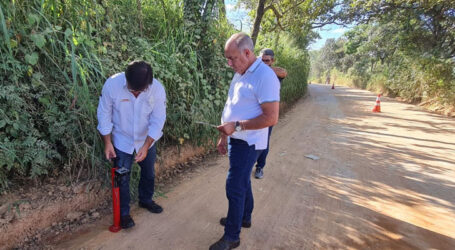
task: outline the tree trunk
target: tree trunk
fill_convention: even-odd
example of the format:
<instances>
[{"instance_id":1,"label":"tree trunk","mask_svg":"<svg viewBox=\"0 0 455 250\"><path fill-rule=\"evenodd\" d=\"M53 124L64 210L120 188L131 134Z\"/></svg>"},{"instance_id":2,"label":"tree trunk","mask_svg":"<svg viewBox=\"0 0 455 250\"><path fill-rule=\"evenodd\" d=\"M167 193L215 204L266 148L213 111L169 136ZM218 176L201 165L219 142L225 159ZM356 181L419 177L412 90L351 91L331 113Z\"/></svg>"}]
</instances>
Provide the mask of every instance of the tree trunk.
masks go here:
<instances>
[{"instance_id":1,"label":"tree trunk","mask_svg":"<svg viewBox=\"0 0 455 250\"><path fill-rule=\"evenodd\" d=\"M220 20L223 20L223 22L226 18L226 11L225 4L224 0L218 0L218 6L219 16Z\"/></svg>"},{"instance_id":2,"label":"tree trunk","mask_svg":"<svg viewBox=\"0 0 455 250\"><path fill-rule=\"evenodd\" d=\"M142 15L142 11L141 2L140 0L136 0L138 13L139 22L139 26L141 34L142 37L143 32L143 28Z\"/></svg>"},{"instance_id":3,"label":"tree trunk","mask_svg":"<svg viewBox=\"0 0 455 250\"><path fill-rule=\"evenodd\" d=\"M278 30L276 33L276 37L274 43L274 50L276 50L278 48L280 37L281 30Z\"/></svg>"},{"instance_id":4,"label":"tree trunk","mask_svg":"<svg viewBox=\"0 0 455 250\"><path fill-rule=\"evenodd\" d=\"M213 9L215 5L215 1L213 0L210 0L206 1L203 13L202 20L204 22L206 22L212 14L213 13Z\"/></svg>"},{"instance_id":5,"label":"tree trunk","mask_svg":"<svg viewBox=\"0 0 455 250\"><path fill-rule=\"evenodd\" d=\"M256 12L256 15L251 36L252 39L254 44L255 44L259 33L260 27L261 22L264 14L265 4L266 0L259 0Z\"/></svg>"},{"instance_id":6,"label":"tree trunk","mask_svg":"<svg viewBox=\"0 0 455 250\"><path fill-rule=\"evenodd\" d=\"M201 19L201 15L200 11L201 7L201 4L199 0L184 0L184 7L183 5L184 11L183 10L185 25L190 26L198 25Z\"/></svg>"}]
</instances>

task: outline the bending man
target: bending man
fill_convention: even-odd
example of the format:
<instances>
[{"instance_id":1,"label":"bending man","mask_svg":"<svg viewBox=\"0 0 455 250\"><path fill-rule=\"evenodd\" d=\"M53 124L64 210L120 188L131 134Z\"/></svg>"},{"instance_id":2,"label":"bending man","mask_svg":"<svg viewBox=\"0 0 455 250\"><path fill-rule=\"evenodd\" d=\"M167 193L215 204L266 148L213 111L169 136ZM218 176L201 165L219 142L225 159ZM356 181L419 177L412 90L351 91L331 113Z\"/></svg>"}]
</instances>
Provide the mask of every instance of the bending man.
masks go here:
<instances>
[{"instance_id":1,"label":"bending man","mask_svg":"<svg viewBox=\"0 0 455 250\"><path fill-rule=\"evenodd\" d=\"M98 121L98 129L103 137L106 159L115 159L115 166L126 168L130 170L133 160L138 163L141 168L141 173L138 190L139 198L139 206L147 209L153 213L162 213L162 208L153 201L155 172L154 167L156 156L156 142L161 138L166 116L166 102L165 89L159 81L153 78L153 72L151 66L143 61L135 61L129 64L125 72L112 75L104 84L97 111ZM120 204L121 228L129 228L135 225L130 215L130 191L129 186L130 174L121 177L120 184Z\"/></svg>"}]
</instances>

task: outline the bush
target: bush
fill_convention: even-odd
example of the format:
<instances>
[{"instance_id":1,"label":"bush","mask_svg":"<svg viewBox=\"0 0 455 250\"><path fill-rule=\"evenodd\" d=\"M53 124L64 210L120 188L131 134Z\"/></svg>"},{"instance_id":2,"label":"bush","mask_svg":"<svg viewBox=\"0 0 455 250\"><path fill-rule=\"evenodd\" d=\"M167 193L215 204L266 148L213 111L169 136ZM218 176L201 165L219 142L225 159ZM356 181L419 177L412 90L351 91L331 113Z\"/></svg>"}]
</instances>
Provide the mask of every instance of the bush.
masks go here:
<instances>
[{"instance_id":1,"label":"bush","mask_svg":"<svg viewBox=\"0 0 455 250\"><path fill-rule=\"evenodd\" d=\"M261 37L256 46L258 56L260 50L267 47L274 50L276 62L274 66L282 67L286 69L288 73L287 77L282 82L280 91L281 101L291 105L306 93L308 78L310 67L309 56L308 51L302 49L296 45L294 40L286 36L279 37L278 39L270 34L268 37Z\"/></svg>"},{"instance_id":2,"label":"bush","mask_svg":"<svg viewBox=\"0 0 455 250\"><path fill-rule=\"evenodd\" d=\"M205 143L216 134L215 130L193 124L196 119L217 123L219 119L232 73L225 63L222 44L216 41L224 41L232 30L222 21L213 20L203 38L197 37L183 25L181 2L167 0L165 6L156 6L153 2L142 1L142 14L130 6L137 3L129 0L109 1L65 1L37 0L31 1L19 0L0 3L0 59L0 78L2 82L0 97L0 192L20 180L38 179L49 175L67 176L69 181L77 180L82 174L89 178L106 172L106 164L103 158L103 146L96 129L96 108L103 83L110 75L124 70L128 62L137 59L150 61L157 77L166 87L168 102L168 117L161 146L181 144L187 141ZM207 57L204 53L210 53L210 64L203 64ZM144 24L142 30L137 26L140 21Z\"/></svg>"}]
</instances>

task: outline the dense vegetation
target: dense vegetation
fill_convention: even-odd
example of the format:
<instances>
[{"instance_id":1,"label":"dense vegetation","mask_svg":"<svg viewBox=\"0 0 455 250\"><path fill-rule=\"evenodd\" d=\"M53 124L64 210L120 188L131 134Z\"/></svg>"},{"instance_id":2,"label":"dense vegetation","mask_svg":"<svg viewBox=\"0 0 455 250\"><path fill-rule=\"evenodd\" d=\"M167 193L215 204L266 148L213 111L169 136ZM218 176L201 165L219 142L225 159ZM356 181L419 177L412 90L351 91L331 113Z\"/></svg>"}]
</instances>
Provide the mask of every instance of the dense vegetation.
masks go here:
<instances>
[{"instance_id":1,"label":"dense vegetation","mask_svg":"<svg viewBox=\"0 0 455 250\"><path fill-rule=\"evenodd\" d=\"M167 92L167 120L160 148L187 143L207 144L217 134L213 129L195 124L194 121L206 121L218 124L232 72L227 66L223 54L224 41L236 30L226 21L224 2L219 0L70 0L16 0L0 2L0 76L2 87L0 91L0 192L20 183L31 180L37 183L49 176L67 176L70 182L82 178L93 178L108 173L102 153L103 146L97 131L96 109L101 88L106 78L117 72L123 71L129 61L141 58L151 63L156 76L164 85ZM282 101L293 102L304 93L309 66L306 46L284 34L281 38L269 32L269 37L259 36L258 50L263 46L276 48L278 55L278 63L288 69L290 76L284 81L282 89ZM165 157L163 150L160 157Z\"/></svg>"},{"instance_id":2,"label":"dense vegetation","mask_svg":"<svg viewBox=\"0 0 455 250\"><path fill-rule=\"evenodd\" d=\"M339 6L340 11L333 14L332 19L347 22L356 22L357 26L353 27L340 38L336 40L330 38L321 50L311 53L312 62L311 79L325 83L327 75L331 75L331 80L339 84L345 83L362 88L367 88L394 96L399 96L413 102L432 101L449 108L455 107L455 6L452 1L409 1L395 0L389 1L370 0L366 1L343 1L344 5Z\"/></svg>"},{"instance_id":3,"label":"dense vegetation","mask_svg":"<svg viewBox=\"0 0 455 250\"><path fill-rule=\"evenodd\" d=\"M128 62L141 58L151 63L156 77L166 86L168 102L168 116L163 138L159 148L190 143L212 147L216 133L213 129L195 124L194 120L218 123L229 83L233 73L227 66L223 54L224 42L235 30L226 19L224 0L14 0L0 2L0 76L2 87L0 91L0 193L15 184L31 180L37 183L49 176L67 176L69 181L85 178L93 178L108 173L102 154L103 146L96 129L96 109L101 88L106 78L117 72L123 71ZM311 77L324 83L327 74L338 83L342 82L403 97L413 101L435 100L446 106L455 107L455 9L452 1L387 0L237 0L240 7L248 9L253 22L252 33L258 51L265 46L274 49L277 56L277 65L288 69L289 75L281 85L282 101L292 103L305 94L310 58L312 62ZM314 29L328 24L347 24L356 25L340 39L328 41L320 51L308 53L307 47L317 36ZM165 157L163 150L159 156Z\"/></svg>"}]
</instances>

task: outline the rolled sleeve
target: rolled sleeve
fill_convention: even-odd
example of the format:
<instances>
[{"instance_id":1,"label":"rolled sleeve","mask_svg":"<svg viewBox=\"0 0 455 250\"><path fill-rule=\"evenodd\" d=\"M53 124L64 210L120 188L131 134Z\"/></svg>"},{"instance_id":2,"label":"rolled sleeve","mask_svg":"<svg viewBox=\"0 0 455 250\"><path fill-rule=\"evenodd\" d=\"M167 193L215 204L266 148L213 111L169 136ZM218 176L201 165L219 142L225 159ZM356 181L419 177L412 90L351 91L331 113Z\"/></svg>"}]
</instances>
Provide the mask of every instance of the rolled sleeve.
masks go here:
<instances>
[{"instance_id":1,"label":"rolled sleeve","mask_svg":"<svg viewBox=\"0 0 455 250\"><path fill-rule=\"evenodd\" d=\"M97 111L98 124L97 128L101 135L107 135L111 133L113 128L112 115L112 111L113 101L111 97L109 92L109 88L108 84L105 84L102 90L102 94L100 97L98 106Z\"/></svg>"},{"instance_id":2,"label":"rolled sleeve","mask_svg":"<svg viewBox=\"0 0 455 250\"><path fill-rule=\"evenodd\" d=\"M280 100L280 84L278 79L274 73L269 77L265 78L265 77L261 79L260 84L258 84L257 93L257 97L260 104L266 103L269 102L279 102Z\"/></svg>"},{"instance_id":3,"label":"rolled sleeve","mask_svg":"<svg viewBox=\"0 0 455 250\"><path fill-rule=\"evenodd\" d=\"M155 102L152 113L149 117L148 136L154 139L155 142L159 140L163 134L163 132L162 132L166 118L166 95L165 91L163 87L161 87L159 92L158 90L155 96Z\"/></svg>"}]
</instances>

